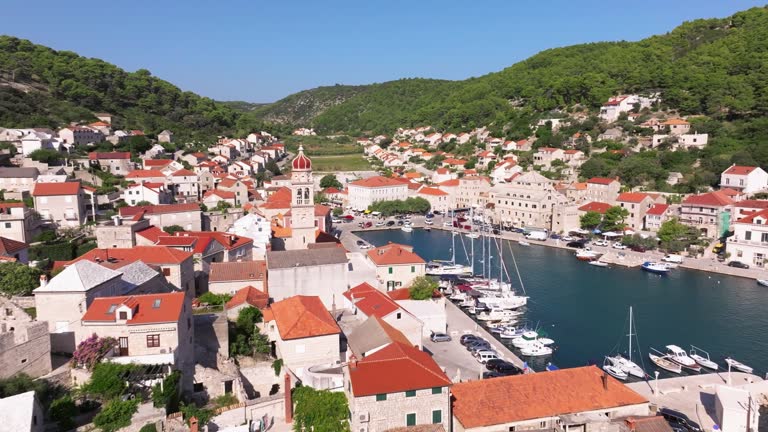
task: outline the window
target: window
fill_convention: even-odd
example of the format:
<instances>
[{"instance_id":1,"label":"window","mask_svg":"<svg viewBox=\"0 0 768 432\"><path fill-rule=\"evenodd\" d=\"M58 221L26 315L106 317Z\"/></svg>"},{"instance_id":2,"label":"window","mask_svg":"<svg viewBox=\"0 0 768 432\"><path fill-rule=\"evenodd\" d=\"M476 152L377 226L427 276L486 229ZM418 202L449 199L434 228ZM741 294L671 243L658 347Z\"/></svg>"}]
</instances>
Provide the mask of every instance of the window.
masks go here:
<instances>
[{"instance_id":1,"label":"window","mask_svg":"<svg viewBox=\"0 0 768 432\"><path fill-rule=\"evenodd\" d=\"M401 314L399 311L396 316L396 319L399 319L397 320L401 319Z\"/></svg>"},{"instance_id":2,"label":"window","mask_svg":"<svg viewBox=\"0 0 768 432\"><path fill-rule=\"evenodd\" d=\"M406 416L406 426L415 426L416 424L416 413L408 413Z\"/></svg>"},{"instance_id":3,"label":"window","mask_svg":"<svg viewBox=\"0 0 768 432\"><path fill-rule=\"evenodd\" d=\"M11 229L9 228L11 228L11 224L10 222L6 222L5 224L5 228Z\"/></svg>"},{"instance_id":4,"label":"window","mask_svg":"<svg viewBox=\"0 0 768 432\"><path fill-rule=\"evenodd\" d=\"M122 311L120 312L119 313L119 319L122 320L127 320L127 312L123 311Z\"/></svg>"},{"instance_id":5,"label":"window","mask_svg":"<svg viewBox=\"0 0 768 432\"><path fill-rule=\"evenodd\" d=\"M376 401L386 401L387 399L387 394L377 394L376 397Z\"/></svg>"},{"instance_id":6,"label":"window","mask_svg":"<svg viewBox=\"0 0 768 432\"><path fill-rule=\"evenodd\" d=\"M171 271L170 268L163 268L163 275L165 276L169 276L171 275Z\"/></svg>"},{"instance_id":7,"label":"window","mask_svg":"<svg viewBox=\"0 0 768 432\"><path fill-rule=\"evenodd\" d=\"M752 234L752 232L750 231L746 231L745 234L745 240L751 240Z\"/></svg>"},{"instance_id":8,"label":"window","mask_svg":"<svg viewBox=\"0 0 768 432\"><path fill-rule=\"evenodd\" d=\"M432 413L432 422L433 424L437 424L442 423L442 411L440 410L433 410Z\"/></svg>"},{"instance_id":9,"label":"window","mask_svg":"<svg viewBox=\"0 0 768 432\"><path fill-rule=\"evenodd\" d=\"M147 347L150 348L155 348L160 347L160 336L161 335L157 334L146 335L147 343Z\"/></svg>"},{"instance_id":10,"label":"window","mask_svg":"<svg viewBox=\"0 0 768 432\"><path fill-rule=\"evenodd\" d=\"M432 390L432 394L442 394L442 387L433 387Z\"/></svg>"},{"instance_id":11,"label":"window","mask_svg":"<svg viewBox=\"0 0 768 432\"><path fill-rule=\"evenodd\" d=\"M200 392L204 391L204 387L203 383L194 383L193 386L193 392L197 393Z\"/></svg>"},{"instance_id":12,"label":"window","mask_svg":"<svg viewBox=\"0 0 768 432\"><path fill-rule=\"evenodd\" d=\"M414 273L415 273L415 266L411 266L411 272Z\"/></svg>"},{"instance_id":13,"label":"window","mask_svg":"<svg viewBox=\"0 0 768 432\"><path fill-rule=\"evenodd\" d=\"M409 390L411 391L406 391L405 394L406 397L415 397L416 395L416 391L414 390Z\"/></svg>"},{"instance_id":14,"label":"window","mask_svg":"<svg viewBox=\"0 0 768 432\"><path fill-rule=\"evenodd\" d=\"M544 421L541 421L540 424L540 428L546 428L546 423L548 422Z\"/></svg>"},{"instance_id":15,"label":"window","mask_svg":"<svg viewBox=\"0 0 768 432\"><path fill-rule=\"evenodd\" d=\"M515 426L510 426L508 430L510 432L514 432L516 430Z\"/></svg>"},{"instance_id":16,"label":"window","mask_svg":"<svg viewBox=\"0 0 768 432\"><path fill-rule=\"evenodd\" d=\"M388 274L393 274L393 269L394 268L390 267L388 269Z\"/></svg>"}]
</instances>

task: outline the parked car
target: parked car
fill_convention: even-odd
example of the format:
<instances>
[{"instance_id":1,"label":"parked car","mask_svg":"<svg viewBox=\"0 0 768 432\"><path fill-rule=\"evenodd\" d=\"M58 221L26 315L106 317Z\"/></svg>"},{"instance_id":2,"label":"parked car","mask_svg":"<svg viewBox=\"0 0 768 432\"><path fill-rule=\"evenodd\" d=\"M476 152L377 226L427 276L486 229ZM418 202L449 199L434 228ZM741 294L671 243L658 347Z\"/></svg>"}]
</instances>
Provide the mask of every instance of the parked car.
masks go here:
<instances>
[{"instance_id":1,"label":"parked car","mask_svg":"<svg viewBox=\"0 0 768 432\"><path fill-rule=\"evenodd\" d=\"M481 338L473 334L465 334L461 336L459 342L463 345L467 345L472 341L482 340Z\"/></svg>"},{"instance_id":2,"label":"parked car","mask_svg":"<svg viewBox=\"0 0 768 432\"><path fill-rule=\"evenodd\" d=\"M433 223L432 219L426 219L424 223L426 224L424 225L433 225Z\"/></svg>"},{"instance_id":3,"label":"parked car","mask_svg":"<svg viewBox=\"0 0 768 432\"><path fill-rule=\"evenodd\" d=\"M390 227L395 225L395 221L391 220L386 222L386 226Z\"/></svg>"},{"instance_id":4,"label":"parked car","mask_svg":"<svg viewBox=\"0 0 768 432\"><path fill-rule=\"evenodd\" d=\"M702 430L699 424L693 421L684 414L680 412L666 408L661 408L657 413L665 418L670 425L674 427L680 427L691 432L699 432Z\"/></svg>"},{"instance_id":5,"label":"parked car","mask_svg":"<svg viewBox=\"0 0 768 432\"><path fill-rule=\"evenodd\" d=\"M443 223L443 227L451 227L453 226L451 222L450 221L446 221L444 222Z\"/></svg>"},{"instance_id":6,"label":"parked car","mask_svg":"<svg viewBox=\"0 0 768 432\"><path fill-rule=\"evenodd\" d=\"M433 342L450 342L452 339L449 334L443 333L432 333L429 339Z\"/></svg>"},{"instance_id":7,"label":"parked car","mask_svg":"<svg viewBox=\"0 0 768 432\"><path fill-rule=\"evenodd\" d=\"M625 250L627 249L627 246L619 242L615 242L612 247L616 249Z\"/></svg>"},{"instance_id":8,"label":"parked car","mask_svg":"<svg viewBox=\"0 0 768 432\"><path fill-rule=\"evenodd\" d=\"M482 341L477 341L473 343L466 346L467 350L474 353L474 352L482 350L490 349L491 347L490 343L484 340L480 340Z\"/></svg>"},{"instance_id":9,"label":"parked car","mask_svg":"<svg viewBox=\"0 0 768 432\"><path fill-rule=\"evenodd\" d=\"M498 359L497 353L493 351L487 350L483 350L485 351L479 351L476 356L477 360L481 363L484 364L488 361L494 359Z\"/></svg>"},{"instance_id":10,"label":"parked car","mask_svg":"<svg viewBox=\"0 0 768 432\"><path fill-rule=\"evenodd\" d=\"M486 362L486 369L493 371L507 374L518 373L523 373L518 367L511 363L501 359Z\"/></svg>"},{"instance_id":11,"label":"parked car","mask_svg":"<svg viewBox=\"0 0 768 432\"><path fill-rule=\"evenodd\" d=\"M556 240L561 239L561 236L557 234L551 234L550 237L550 239L552 239Z\"/></svg>"},{"instance_id":12,"label":"parked car","mask_svg":"<svg viewBox=\"0 0 768 432\"><path fill-rule=\"evenodd\" d=\"M739 261L730 261L727 266L744 269L748 269L749 267L749 265Z\"/></svg>"},{"instance_id":13,"label":"parked car","mask_svg":"<svg viewBox=\"0 0 768 432\"><path fill-rule=\"evenodd\" d=\"M493 229L492 232L495 235L499 235L500 233L501 232L497 229Z\"/></svg>"},{"instance_id":14,"label":"parked car","mask_svg":"<svg viewBox=\"0 0 768 432\"><path fill-rule=\"evenodd\" d=\"M434 214L432 213L427 213L425 217L428 219L430 219L434 217Z\"/></svg>"},{"instance_id":15,"label":"parked car","mask_svg":"<svg viewBox=\"0 0 768 432\"><path fill-rule=\"evenodd\" d=\"M403 220L398 220L397 223L398 226L403 226L404 224Z\"/></svg>"},{"instance_id":16,"label":"parked car","mask_svg":"<svg viewBox=\"0 0 768 432\"><path fill-rule=\"evenodd\" d=\"M482 375L483 379L489 379L501 377L506 376L506 375L493 371L484 371Z\"/></svg>"},{"instance_id":17,"label":"parked car","mask_svg":"<svg viewBox=\"0 0 768 432\"><path fill-rule=\"evenodd\" d=\"M582 241L571 241L566 244L567 247L575 248L580 249L584 248L586 244L586 242Z\"/></svg>"},{"instance_id":18,"label":"parked car","mask_svg":"<svg viewBox=\"0 0 768 432\"><path fill-rule=\"evenodd\" d=\"M373 226L373 223L369 221L365 223L364 228L369 228Z\"/></svg>"},{"instance_id":19,"label":"parked car","mask_svg":"<svg viewBox=\"0 0 768 432\"><path fill-rule=\"evenodd\" d=\"M342 219L336 218L332 218L332 223L336 224L338 223L342 223L343 221Z\"/></svg>"},{"instance_id":20,"label":"parked car","mask_svg":"<svg viewBox=\"0 0 768 432\"><path fill-rule=\"evenodd\" d=\"M361 247L365 245L366 243L362 240L357 240L356 245L359 247Z\"/></svg>"},{"instance_id":21,"label":"parked car","mask_svg":"<svg viewBox=\"0 0 768 432\"><path fill-rule=\"evenodd\" d=\"M561 237L561 240L568 242L577 240L576 238L569 235L566 235Z\"/></svg>"},{"instance_id":22,"label":"parked car","mask_svg":"<svg viewBox=\"0 0 768 432\"><path fill-rule=\"evenodd\" d=\"M644 247L640 245L632 245L630 248L630 250L637 252L641 252L642 253L647 252L647 248Z\"/></svg>"},{"instance_id":23,"label":"parked car","mask_svg":"<svg viewBox=\"0 0 768 432\"><path fill-rule=\"evenodd\" d=\"M593 243L596 246L600 246L607 247L610 245L608 241L606 240L598 240Z\"/></svg>"}]
</instances>

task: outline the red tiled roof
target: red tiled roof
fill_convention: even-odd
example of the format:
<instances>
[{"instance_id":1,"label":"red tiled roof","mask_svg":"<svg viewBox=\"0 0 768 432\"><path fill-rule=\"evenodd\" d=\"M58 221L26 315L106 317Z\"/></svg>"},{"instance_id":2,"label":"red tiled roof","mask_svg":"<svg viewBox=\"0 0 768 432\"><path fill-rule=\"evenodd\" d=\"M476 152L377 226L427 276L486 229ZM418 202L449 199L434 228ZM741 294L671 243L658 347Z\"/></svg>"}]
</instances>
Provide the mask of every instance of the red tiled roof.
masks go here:
<instances>
[{"instance_id":1,"label":"red tiled roof","mask_svg":"<svg viewBox=\"0 0 768 432\"><path fill-rule=\"evenodd\" d=\"M156 242L156 244L160 246L179 247L191 247L195 245L197 241L197 237L187 238L182 238L174 236L166 235L164 236L160 236Z\"/></svg>"},{"instance_id":2,"label":"red tiled roof","mask_svg":"<svg viewBox=\"0 0 768 432\"><path fill-rule=\"evenodd\" d=\"M734 200L733 200L725 194L720 191L716 191L698 195L693 195L686 198L682 203L689 205L701 205L721 207L734 204Z\"/></svg>"},{"instance_id":3,"label":"red tiled roof","mask_svg":"<svg viewBox=\"0 0 768 432\"><path fill-rule=\"evenodd\" d=\"M438 185L440 186L447 187L455 187L459 185L459 180L457 179L450 179L439 183Z\"/></svg>"},{"instance_id":4,"label":"red tiled roof","mask_svg":"<svg viewBox=\"0 0 768 432\"><path fill-rule=\"evenodd\" d=\"M734 206L744 208L763 209L768 208L768 201L764 200L743 200L735 203L734 202Z\"/></svg>"},{"instance_id":5,"label":"red tiled roof","mask_svg":"<svg viewBox=\"0 0 768 432\"><path fill-rule=\"evenodd\" d=\"M119 306L124 304L134 310L131 319L126 321L127 325L137 325L178 322L183 311L185 294L181 292L115 297L99 297L94 299L81 320L85 322L116 322L115 312L109 313L111 306ZM154 306L159 299L159 307Z\"/></svg>"},{"instance_id":6,"label":"red tiled roof","mask_svg":"<svg viewBox=\"0 0 768 432\"><path fill-rule=\"evenodd\" d=\"M608 185L614 182L617 182L617 180L612 178L596 177L594 177L587 180L587 183L606 185Z\"/></svg>"},{"instance_id":7,"label":"red tiled roof","mask_svg":"<svg viewBox=\"0 0 768 432\"><path fill-rule=\"evenodd\" d=\"M738 175L747 175L751 173L753 171L757 169L757 167L745 166L740 166L734 165L730 167L725 171L725 174Z\"/></svg>"},{"instance_id":8,"label":"red tiled roof","mask_svg":"<svg viewBox=\"0 0 768 432\"><path fill-rule=\"evenodd\" d=\"M177 171L171 174L175 177L182 176L196 176L197 174L189 170L185 169L181 169Z\"/></svg>"},{"instance_id":9,"label":"red tiled roof","mask_svg":"<svg viewBox=\"0 0 768 432\"><path fill-rule=\"evenodd\" d=\"M661 124L666 125L689 125L690 123L683 119L679 118L674 118L666 121Z\"/></svg>"},{"instance_id":10,"label":"red tiled roof","mask_svg":"<svg viewBox=\"0 0 768 432\"><path fill-rule=\"evenodd\" d=\"M131 156L131 152L89 152L89 160L108 160L113 159L126 160L130 160Z\"/></svg>"},{"instance_id":11,"label":"red tiled roof","mask_svg":"<svg viewBox=\"0 0 768 432\"><path fill-rule=\"evenodd\" d=\"M192 257L191 253L178 250L170 247L160 246L135 246L132 248L122 248L94 249L71 261L66 264L71 264L78 261L87 260L99 263L106 267L113 268L118 268L136 261L141 261L147 264L180 264L187 259Z\"/></svg>"},{"instance_id":12,"label":"red tiled roof","mask_svg":"<svg viewBox=\"0 0 768 432\"><path fill-rule=\"evenodd\" d=\"M369 250L367 254L369 258L377 265L390 265L413 264L424 264L425 262L420 256L412 252L412 247L393 243L389 243L389 244Z\"/></svg>"},{"instance_id":13,"label":"red tiled roof","mask_svg":"<svg viewBox=\"0 0 768 432\"><path fill-rule=\"evenodd\" d=\"M386 292L388 296L394 300L411 300L410 288L402 288ZM433 293L432 298L437 298L441 297L440 291L436 290Z\"/></svg>"},{"instance_id":14,"label":"red tiled roof","mask_svg":"<svg viewBox=\"0 0 768 432\"><path fill-rule=\"evenodd\" d=\"M28 248L28 244L4 237L0 237L0 255L11 255L15 253L24 249Z\"/></svg>"},{"instance_id":15,"label":"red tiled roof","mask_svg":"<svg viewBox=\"0 0 768 432\"><path fill-rule=\"evenodd\" d=\"M153 170L135 170L129 173L126 177L127 179L136 178L141 178L160 177L164 178L165 176L162 171L158 170Z\"/></svg>"},{"instance_id":16,"label":"red tiled roof","mask_svg":"<svg viewBox=\"0 0 768 432\"><path fill-rule=\"evenodd\" d=\"M234 199L235 197L235 192L219 190L212 190L208 191L204 194L203 199L207 198L214 195L219 197L223 199Z\"/></svg>"},{"instance_id":17,"label":"red tiled roof","mask_svg":"<svg viewBox=\"0 0 768 432\"><path fill-rule=\"evenodd\" d=\"M605 212L612 206L606 203L600 202L590 202L578 208L579 211L590 212L596 212L601 214L605 214Z\"/></svg>"},{"instance_id":18,"label":"red tiled roof","mask_svg":"<svg viewBox=\"0 0 768 432\"><path fill-rule=\"evenodd\" d=\"M148 167L155 167L157 168L164 167L170 164L174 160L170 159L147 159L143 160L143 162L144 167L150 166Z\"/></svg>"},{"instance_id":19,"label":"red tiled roof","mask_svg":"<svg viewBox=\"0 0 768 432\"><path fill-rule=\"evenodd\" d=\"M17 202L19 203L0 203L0 209L9 208L20 208L25 207L25 204L21 202Z\"/></svg>"},{"instance_id":20,"label":"red tiled roof","mask_svg":"<svg viewBox=\"0 0 768 432\"><path fill-rule=\"evenodd\" d=\"M448 195L448 193L437 188L429 187L423 187L417 192L420 194L436 196L443 196Z\"/></svg>"},{"instance_id":21,"label":"red tiled roof","mask_svg":"<svg viewBox=\"0 0 768 432\"><path fill-rule=\"evenodd\" d=\"M736 221L738 223L746 223L750 224L754 223L754 219L758 217L763 218L763 219L768 218L768 209L764 209L764 210L754 212Z\"/></svg>"},{"instance_id":22,"label":"red tiled roof","mask_svg":"<svg viewBox=\"0 0 768 432\"><path fill-rule=\"evenodd\" d=\"M353 394L357 397L439 387L447 387L451 385L451 381L432 358L429 354L404 343L396 341L357 362L349 364L349 373Z\"/></svg>"},{"instance_id":23,"label":"red tiled roof","mask_svg":"<svg viewBox=\"0 0 768 432\"><path fill-rule=\"evenodd\" d=\"M40 182L34 184L31 194L34 196L58 196L75 195L79 194L81 187L80 182L70 182L48 183L38 183Z\"/></svg>"},{"instance_id":24,"label":"red tiled roof","mask_svg":"<svg viewBox=\"0 0 768 432\"><path fill-rule=\"evenodd\" d=\"M351 185L368 188L389 187L404 185L405 184L395 179L382 176L376 176L368 178L359 180L349 183Z\"/></svg>"},{"instance_id":25,"label":"red tiled roof","mask_svg":"<svg viewBox=\"0 0 768 432\"><path fill-rule=\"evenodd\" d=\"M617 197L617 201L622 202L640 203L650 195L645 193L635 192L623 192Z\"/></svg>"},{"instance_id":26,"label":"red tiled roof","mask_svg":"<svg viewBox=\"0 0 768 432\"><path fill-rule=\"evenodd\" d=\"M646 215L650 215L657 216L663 215L667 210L670 206L666 204L655 204L651 206L651 207L646 213Z\"/></svg>"},{"instance_id":27,"label":"red tiled roof","mask_svg":"<svg viewBox=\"0 0 768 432\"><path fill-rule=\"evenodd\" d=\"M261 309L265 308L268 304L269 296L265 293L249 285L237 291L230 301L226 302L226 308L229 309L245 304Z\"/></svg>"},{"instance_id":28,"label":"red tiled roof","mask_svg":"<svg viewBox=\"0 0 768 432\"><path fill-rule=\"evenodd\" d=\"M155 243L158 241L159 237L167 235L167 233L159 228L155 226L151 226L141 231L137 231L136 234L149 240L153 243Z\"/></svg>"},{"instance_id":29,"label":"red tiled roof","mask_svg":"<svg viewBox=\"0 0 768 432\"><path fill-rule=\"evenodd\" d=\"M269 307L277 324L278 330L282 339L286 340L337 334L341 331L334 319L326 309L319 297L315 296L295 296L274 303Z\"/></svg>"},{"instance_id":30,"label":"red tiled roof","mask_svg":"<svg viewBox=\"0 0 768 432\"><path fill-rule=\"evenodd\" d=\"M200 211L200 205L196 203L185 203L183 204L176 204L154 205L130 207L124 207L120 208L120 216L127 217L132 216L138 213L144 212L147 214L163 214L196 211Z\"/></svg>"},{"instance_id":31,"label":"red tiled roof","mask_svg":"<svg viewBox=\"0 0 768 432\"><path fill-rule=\"evenodd\" d=\"M203 244L206 245L212 240L214 240L221 244L225 249L230 250L236 249L253 243L253 239L246 237L222 232L202 231L183 231L174 233L178 237L193 237L199 239L198 245L195 248L195 253L202 253L206 248L199 245Z\"/></svg>"},{"instance_id":32,"label":"red tiled roof","mask_svg":"<svg viewBox=\"0 0 768 432\"><path fill-rule=\"evenodd\" d=\"M266 261L262 260L254 261L228 262L215 262L210 264L209 282L224 282L247 281L264 281L266 278Z\"/></svg>"},{"instance_id":33,"label":"red tiled roof","mask_svg":"<svg viewBox=\"0 0 768 432\"><path fill-rule=\"evenodd\" d=\"M615 379L606 375L595 366L586 366L549 372L503 377L486 380L478 380L455 384L451 390L453 397L453 415L465 429L485 427L502 424L535 419L555 417L561 415L603 410L617 407L648 403L647 399ZM607 379L607 390L603 384L603 379Z\"/></svg>"},{"instance_id":34,"label":"red tiled roof","mask_svg":"<svg viewBox=\"0 0 768 432\"><path fill-rule=\"evenodd\" d=\"M391 298L367 283L363 283L344 292L344 296L354 304L361 312L367 316L376 316L382 318L401 308Z\"/></svg>"}]
</instances>

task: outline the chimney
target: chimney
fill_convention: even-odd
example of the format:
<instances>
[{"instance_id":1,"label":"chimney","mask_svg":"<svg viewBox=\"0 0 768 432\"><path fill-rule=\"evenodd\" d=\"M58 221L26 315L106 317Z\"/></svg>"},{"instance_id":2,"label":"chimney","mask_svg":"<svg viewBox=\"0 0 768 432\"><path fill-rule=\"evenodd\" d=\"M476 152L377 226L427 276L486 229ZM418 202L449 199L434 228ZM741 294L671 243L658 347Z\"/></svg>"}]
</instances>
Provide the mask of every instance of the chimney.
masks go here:
<instances>
[{"instance_id":1,"label":"chimney","mask_svg":"<svg viewBox=\"0 0 768 432\"><path fill-rule=\"evenodd\" d=\"M291 387L291 377L287 372L284 377L285 382L284 386L285 396L285 420L287 424L292 423L292 417L293 411Z\"/></svg>"},{"instance_id":2,"label":"chimney","mask_svg":"<svg viewBox=\"0 0 768 432\"><path fill-rule=\"evenodd\" d=\"M45 287L47 284L48 280L47 275L43 274L39 277L40 288L41 287Z\"/></svg>"},{"instance_id":3,"label":"chimney","mask_svg":"<svg viewBox=\"0 0 768 432\"><path fill-rule=\"evenodd\" d=\"M198 423L198 419L194 416L189 419L190 432L198 432L198 427L199 429Z\"/></svg>"},{"instance_id":4,"label":"chimney","mask_svg":"<svg viewBox=\"0 0 768 432\"><path fill-rule=\"evenodd\" d=\"M122 225L122 217L119 215L114 215L112 217L115 226L119 226Z\"/></svg>"},{"instance_id":5,"label":"chimney","mask_svg":"<svg viewBox=\"0 0 768 432\"><path fill-rule=\"evenodd\" d=\"M604 390L608 391L608 378L607 373L603 372L603 373L601 376L602 383Z\"/></svg>"},{"instance_id":6,"label":"chimney","mask_svg":"<svg viewBox=\"0 0 768 432\"><path fill-rule=\"evenodd\" d=\"M356 369L358 364L358 360L357 357L353 354L352 354L349 359L348 364L350 370L354 370Z\"/></svg>"}]
</instances>

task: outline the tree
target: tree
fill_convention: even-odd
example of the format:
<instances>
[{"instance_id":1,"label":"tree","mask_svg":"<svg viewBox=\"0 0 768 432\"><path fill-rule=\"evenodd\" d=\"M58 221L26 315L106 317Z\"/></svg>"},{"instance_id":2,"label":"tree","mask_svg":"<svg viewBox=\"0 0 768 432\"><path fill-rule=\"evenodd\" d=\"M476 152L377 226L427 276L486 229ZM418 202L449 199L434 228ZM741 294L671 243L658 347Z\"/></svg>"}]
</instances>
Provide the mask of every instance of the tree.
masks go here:
<instances>
[{"instance_id":1,"label":"tree","mask_svg":"<svg viewBox=\"0 0 768 432\"><path fill-rule=\"evenodd\" d=\"M294 420L294 431L299 432L311 430L315 432L350 432L348 420L349 407L345 395L341 392L331 392L327 390L316 390L310 387L301 386L293 389L293 397L295 401Z\"/></svg>"},{"instance_id":2,"label":"tree","mask_svg":"<svg viewBox=\"0 0 768 432\"><path fill-rule=\"evenodd\" d=\"M232 204L227 201L223 200L219 200L214 210L217 211L223 211L233 207Z\"/></svg>"},{"instance_id":3,"label":"tree","mask_svg":"<svg viewBox=\"0 0 768 432\"><path fill-rule=\"evenodd\" d=\"M148 206L153 205L151 202L144 200L143 200L136 203L135 206Z\"/></svg>"},{"instance_id":4,"label":"tree","mask_svg":"<svg viewBox=\"0 0 768 432\"><path fill-rule=\"evenodd\" d=\"M50 149L38 149L29 154L29 158L35 161L46 163L52 165L57 163L61 159L61 155L58 151Z\"/></svg>"},{"instance_id":5,"label":"tree","mask_svg":"<svg viewBox=\"0 0 768 432\"><path fill-rule=\"evenodd\" d=\"M343 188L342 184L337 178L335 174L327 174L321 178L320 183L320 187L324 189L326 188L333 187L339 189Z\"/></svg>"},{"instance_id":6,"label":"tree","mask_svg":"<svg viewBox=\"0 0 768 432\"><path fill-rule=\"evenodd\" d=\"M265 168L266 170L270 171L273 175L277 176L282 174L282 173L278 165L274 160L271 160L266 163Z\"/></svg>"},{"instance_id":7,"label":"tree","mask_svg":"<svg viewBox=\"0 0 768 432\"><path fill-rule=\"evenodd\" d=\"M166 414L170 414L178 411L180 402L180 393L179 382L182 374L178 371L174 371L163 379L162 385L159 383L152 388L152 396L153 406L160 408L165 408Z\"/></svg>"},{"instance_id":8,"label":"tree","mask_svg":"<svg viewBox=\"0 0 768 432\"><path fill-rule=\"evenodd\" d=\"M94 417L93 421L94 425L98 427L105 432L113 432L118 430L131 424L131 418L138 408L139 400L137 399L124 401L116 398L107 402L100 412Z\"/></svg>"},{"instance_id":9,"label":"tree","mask_svg":"<svg viewBox=\"0 0 768 432\"><path fill-rule=\"evenodd\" d=\"M27 296L31 295L33 290L39 286L39 279L42 272L36 268L17 262L0 263L0 292L9 297L14 296Z\"/></svg>"},{"instance_id":10,"label":"tree","mask_svg":"<svg viewBox=\"0 0 768 432\"><path fill-rule=\"evenodd\" d=\"M333 216L335 216L337 217L342 215L344 211L343 210L341 207L334 207L332 211Z\"/></svg>"},{"instance_id":11,"label":"tree","mask_svg":"<svg viewBox=\"0 0 768 432\"><path fill-rule=\"evenodd\" d=\"M600 213L593 211L588 211L580 217L580 227L583 229L593 229L597 227L602 221L602 216Z\"/></svg>"},{"instance_id":12,"label":"tree","mask_svg":"<svg viewBox=\"0 0 768 432\"><path fill-rule=\"evenodd\" d=\"M629 211L623 207L617 206L613 206L608 209L605 214L603 218L604 225L603 226L603 230L606 231L618 230L623 229L625 225L624 222L626 217L629 216Z\"/></svg>"},{"instance_id":13,"label":"tree","mask_svg":"<svg viewBox=\"0 0 768 432\"><path fill-rule=\"evenodd\" d=\"M422 300L431 299L435 290L438 289L438 283L428 276L420 276L413 279L412 285L409 289L409 293L412 300Z\"/></svg>"},{"instance_id":14,"label":"tree","mask_svg":"<svg viewBox=\"0 0 768 432\"><path fill-rule=\"evenodd\" d=\"M685 249L689 246L697 241L699 233L696 228L680 223L677 218L673 218L664 222L661 226L657 234L663 248L671 252L677 252Z\"/></svg>"},{"instance_id":15,"label":"tree","mask_svg":"<svg viewBox=\"0 0 768 432\"><path fill-rule=\"evenodd\" d=\"M198 424L202 426L207 424L214 414L212 410L197 407L194 403L186 404L182 402L180 406L180 411L182 412L184 420L188 423L193 416L198 420Z\"/></svg>"},{"instance_id":16,"label":"tree","mask_svg":"<svg viewBox=\"0 0 768 432\"><path fill-rule=\"evenodd\" d=\"M185 232L184 228L179 225L171 225L163 228L163 231L167 233L172 236L176 234L174 233L181 232Z\"/></svg>"},{"instance_id":17,"label":"tree","mask_svg":"<svg viewBox=\"0 0 768 432\"><path fill-rule=\"evenodd\" d=\"M92 372L91 379L81 387L85 394L96 396L103 401L109 400L120 396L127 390L126 378L135 367L134 365L126 365L108 362L103 362L95 365Z\"/></svg>"},{"instance_id":18,"label":"tree","mask_svg":"<svg viewBox=\"0 0 768 432\"><path fill-rule=\"evenodd\" d=\"M240 310L237 317L236 324L239 329L246 331L253 331L256 324L262 322L262 315L261 311L257 308L253 307L247 307Z\"/></svg>"},{"instance_id":19,"label":"tree","mask_svg":"<svg viewBox=\"0 0 768 432\"><path fill-rule=\"evenodd\" d=\"M317 203L323 203L327 202L327 198L325 194L322 192L316 192L314 195L314 202Z\"/></svg>"},{"instance_id":20,"label":"tree","mask_svg":"<svg viewBox=\"0 0 768 432\"><path fill-rule=\"evenodd\" d=\"M53 401L49 409L49 414L52 420L56 421L58 424L59 430L71 430L76 426L73 419L78 413L78 410L75 403L70 395L66 395Z\"/></svg>"}]
</instances>

